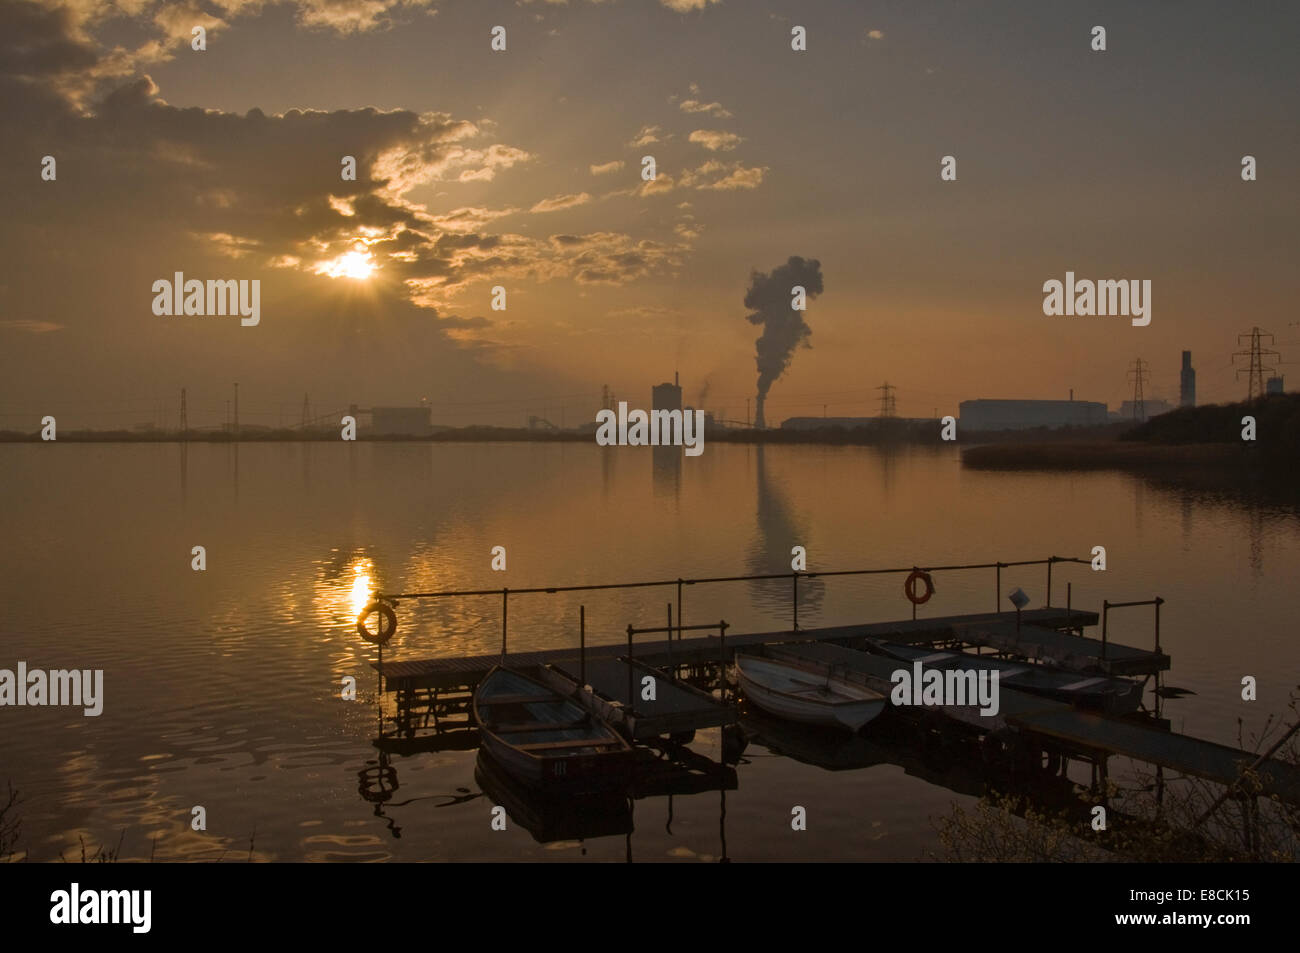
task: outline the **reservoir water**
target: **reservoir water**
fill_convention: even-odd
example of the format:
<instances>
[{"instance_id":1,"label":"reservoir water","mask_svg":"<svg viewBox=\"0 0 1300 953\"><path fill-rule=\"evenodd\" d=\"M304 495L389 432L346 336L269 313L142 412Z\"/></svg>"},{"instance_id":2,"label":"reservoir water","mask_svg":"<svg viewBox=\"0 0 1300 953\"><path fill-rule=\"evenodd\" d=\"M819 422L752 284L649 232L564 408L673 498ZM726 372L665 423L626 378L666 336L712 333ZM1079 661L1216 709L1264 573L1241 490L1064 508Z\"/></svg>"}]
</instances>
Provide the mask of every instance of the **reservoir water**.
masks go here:
<instances>
[{"instance_id":1,"label":"reservoir water","mask_svg":"<svg viewBox=\"0 0 1300 953\"><path fill-rule=\"evenodd\" d=\"M1160 641L1174 661L1166 682L1197 693L1165 704L1175 729L1232 745L1284 711L1296 682L1295 581L1300 562L1300 509L1292 495L1208 480L1159 479L1117 472L1001 473L963 470L956 449L744 445L713 442L699 458L647 448L541 443L19 444L0 446L0 667L104 669L104 713L86 718L80 708L0 708L0 778L22 791L20 850L36 862L79 857L81 845L119 847L121 859L269 860L718 859L918 860L938 848L934 819L973 798L898 762L835 771L752 743L738 767L736 789L637 801L632 834L539 844L517 823L495 832L475 775L475 751L423 752L387 760L398 786L382 804L362 796L377 767L374 648L357 637L354 618L370 592L521 587L789 572L792 546L806 547L809 571L1084 556L1105 545L1108 571L1066 565L1054 569L1052 600L1098 611L1102 602L1164 598ZM576 646L578 606L585 603L589 642L619 642L627 624L663 625L668 589L512 597L509 624L511 649ZM500 598L401 602L388 659L499 651ZM807 579L801 583L800 627L908 618L900 576ZM778 582L689 587L683 608L686 624L726 619L735 634L790 626L790 585ZM936 573L936 592L922 614L992 611L996 597L992 572ZM1152 623L1147 609L1114 615L1109 638L1149 648ZM1003 570L1003 592L1019 586L1040 606L1047 586L1043 567ZM700 732L693 749L718 758L718 732ZM1258 678L1258 702L1240 700L1244 675ZM794 805L807 809L807 831L790 830ZM358 701L340 699L341 681L357 678ZM507 572L490 569L494 546L506 548ZM207 570L192 570L192 547L205 546ZM206 812L206 832L190 829L195 806Z\"/></svg>"}]
</instances>

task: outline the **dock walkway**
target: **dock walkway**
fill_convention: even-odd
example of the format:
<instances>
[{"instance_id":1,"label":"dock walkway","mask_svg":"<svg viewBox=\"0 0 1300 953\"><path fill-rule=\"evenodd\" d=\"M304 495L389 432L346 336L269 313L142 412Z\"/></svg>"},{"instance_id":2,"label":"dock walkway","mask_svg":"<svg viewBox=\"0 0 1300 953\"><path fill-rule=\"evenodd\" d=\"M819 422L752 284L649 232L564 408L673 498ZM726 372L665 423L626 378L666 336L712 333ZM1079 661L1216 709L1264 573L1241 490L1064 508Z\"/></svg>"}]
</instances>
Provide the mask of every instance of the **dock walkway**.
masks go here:
<instances>
[{"instance_id":1,"label":"dock walkway","mask_svg":"<svg viewBox=\"0 0 1300 953\"><path fill-rule=\"evenodd\" d=\"M878 623L731 635L724 642L727 662L736 650L791 639L850 643L880 638L909 643L957 640L963 625L989 629L1009 620L1014 630L1014 613L984 613ZM371 664L382 676L385 692L431 689L473 688L501 658L500 653L486 655L398 660ZM649 641L634 645L634 658L653 665L675 663L706 664L719 661L720 639L716 636L700 636L680 639ZM1098 613L1058 608L1044 608L1022 612L1022 621L1052 632L1054 626L1095 626ZM543 666L576 657L576 647L508 654L509 663L522 667ZM614 659L627 654L626 642L586 646L588 664L597 659ZM1125 647L1110 645L1107 650L1119 650Z\"/></svg>"},{"instance_id":2,"label":"dock walkway","mask_svg":"<svg viewBox=\"0 0 1300 953\"><path fill-rule=\"evenodd\" d=\"M1154 724L1086 712L1065 703L1025 693L1003 685L999 690L1000 710L996 717L981 716L975 706L938 706L927 710L972 727L990 730L1008 727L1035 737L1040 743L1043 738L1096 752L1125 756L1192 776L1228 785L1238 779L1241 767L1255 762L1257 754L1166 730ZM890 675L902 664L884 657L826 643L789 643L770 647L771 654L835 665L837 673L850 676L877 691L888 693L892 686ZM1268 760L1258 770L1269 791L1293 803L1300 803L1300 766Z\"/></svg>"}]
</instances>

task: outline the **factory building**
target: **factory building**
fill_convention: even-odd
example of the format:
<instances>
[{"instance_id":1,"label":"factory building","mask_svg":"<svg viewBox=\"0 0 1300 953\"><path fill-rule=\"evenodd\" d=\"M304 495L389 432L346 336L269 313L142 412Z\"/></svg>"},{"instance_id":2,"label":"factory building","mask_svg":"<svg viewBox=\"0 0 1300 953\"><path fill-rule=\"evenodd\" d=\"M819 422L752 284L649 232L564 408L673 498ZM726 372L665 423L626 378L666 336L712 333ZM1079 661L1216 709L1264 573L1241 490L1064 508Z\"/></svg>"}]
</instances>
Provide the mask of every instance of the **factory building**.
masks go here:
<instances>
[{"instance_id":1,"label":"factory building","mask_svg":"<svg viewBox=\"0 0 1300 953\"><path fill-rule=\"evenodd\" d=\"M676 372L673 383L662 383L652 387L652 410L682 410L682 392Z\"/></svg>"},{"instance_id":2,"label":"factory building","mask_svg":"<svg viewBox=\"0 0 1300 953\"><path fill-rule=\"evenodd\" d=\"M1015 430L1039 428L1087 427L1105 425L1108 421L1107 405L1098 402L1067 400L1013 400L975 399L961 402L959 406L960 426L964 432Z\"/></svg>"},{"instance_id":3,"label":"factory building","mask_svg":"<svg viewBox=\"0 0 1300 953\"><path fill-rule=\"evenodd\" d=\"M431 409L425 405L415 407L375 407L370 411L371 421L370 434L376 436L428 436L431 431Z\"/></svg>"}]
</instances>

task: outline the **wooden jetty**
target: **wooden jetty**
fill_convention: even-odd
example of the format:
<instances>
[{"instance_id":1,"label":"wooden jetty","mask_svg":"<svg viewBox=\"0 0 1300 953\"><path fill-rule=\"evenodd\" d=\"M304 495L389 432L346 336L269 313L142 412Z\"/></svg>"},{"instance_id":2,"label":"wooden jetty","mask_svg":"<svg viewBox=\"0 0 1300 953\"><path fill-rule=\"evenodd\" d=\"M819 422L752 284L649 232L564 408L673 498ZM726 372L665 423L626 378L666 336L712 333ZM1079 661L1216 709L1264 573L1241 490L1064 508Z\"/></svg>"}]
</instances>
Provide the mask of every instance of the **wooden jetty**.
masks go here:
<instances>
[{"instance_id":1,"label":"wooden jetty","mask_svg":"<svg viewBox=\"0 0 1300 953\"><path fill-rule=\"evenodd\" d=\"M865 652L873 641L964 652L976 667L981 656L1042 667L1043 682L1073 672L1081 679L1132 679L1144 687L1170 669L1171 659L1160 647L1160 599L1104 604L1102 613L1052 605L1052 567L1064 563L1088 565L1089 560L1053 556L1046 559L951 566L850 570L519 589L377 594L368 612L405 599L501 596L502 652L469 656L376 661L382 691L396 694L398 731L411 741L419 728L443 729L442 718L462 726L475 685L506 656L512 664L546 671L563 680L634 740L688 736L696 729L734 723L735 707L727 704L726 669L737 650L805 653L805 658L832 659L888 691L889 675L900 663ZM775 582L791 582L792 623L789 629L728 635L722 622L718 635L683 634L707 626L673 626L671 602L665 629L628 629L628 643L587 646L582 622L582 647L506 653L507 606L512 595L675 586L679 624L684 588L706 583ZM997 718L982 717L973 706L893 709L907 718L938 719L1001 745L1012 736L1020 753L1089 760L1104 779L1107 757L1118 754L1226 785L1238 782L1242 764L1257 761L1251 753L1171 732L1160 714L1160 692L1156 690L1150 712L1115 717L1082 711L1061 700L1016 689L1011 681L1001 687ZM1045 608L920 618L914 603L910 620L810 628L798 626L800 578L993 570L995 603L1000 609L1002 570L1037 565L1046 567ZM1154 646L1150 649L1113 643L1108 637L1109 615L1113 610L1140 606L1154 607ZM1274 793L1300 804L1300 767L1264 760L1257 769ZM655 700L643 699L639 691L646 675L655 679ZM666 633L667 638L632 644L632 633ZM1083 633L1100 622L1100 639Z\"/></svg>"},{"instance_id":2,"label":"wooden jetty","mask_svg":"<svg viewBox=\"0 0 1300 953\"><path fill-rule=\"evenodd\" d=\"M1169 670L1171 663L1170 657L1162 652L1121 645L1107 644L1095 639L1034 624L1017 625L1014 620L963 623L956 627L957 640L970 645L992 648L1001 653L1023 657L1044 663L1052 667L1083 673L1098 673L1111 676L1147 675Z\"/></svg>"},{"instance_id":3,"label":"wooden jetty","mask_svg":"<svg viewBox=\"0 0 1300 953\"><path fill-rule=\"evenodd\" d=\"M668 735L683 735L700 728L714 727L732 723L735 719L730 709L712 696L693 686L637 659L603 657L586 659L585 684L598 701L605 703L603 715L633 741ZM551 670L572 680L575 689L579 688L580 659L573 657L551 663ZM654 679L654 699L643 699L642 680L646 675ZM630 694L628 674L629 666L633 676Z\"/></svg>"},{"instance_id":4,"label":"wooden jetty","mask_svg":"<svg viewBox=\"0 0 1300 953\"><path fill-rule=\"evenodd\" d=\"M987 613L807 629L775 631L726 636L725 659L730 661L734 651L792 639L835 642L852 645L876 638L908 643L948 643L960 640L959 630L963 625L993 626L1009 617L1014 628L1014 613ZM471 656L391 660L371 664L381 675L385 692L405 693L423 689L472 689L490 669L501 661L500 653ZM714 635L652 641L636 646L635 659L657 667L682 664L695 665L719 662L720 639ZM1098 613L1058 608L1046 608L1024 611L1022 621L1051 631L1057 626L1087 626L1098 624ZM578 658L573 647L509 654L510 664L525 667L543 666ZM625 644L588 645L585 650L587 661L626 657ZM1110 645L1112 650L1124 647Z\"/></svg>"},{"instance_id":5,"label":"wooden jetty","mask_svg":"<svg viewBox=\"0 0 1300 953\"><path fill-rule=\"evenodd\" d=\"M977 706L941 706L908 710L919 715L928 712L973 728L991 732L1009 728L1028 736L1026 749L1038 750L1059 745L1085 758L1121 755L1218 783L1231 785L1239 776L1242 767L1256 761L1255 754L1163 729L1149 719L1119 718L1086 712L1065 703L1000 686L1000 710L996 716L981 716ZM888 693L892 687L891 674L901 666L898 661L828 643L793 642L768 646L767 651L777 657L801 658L831 664L875 690ZM1268 760L1257 768L1272 793L1300 804L1300 767Z\"/></svg>"}]
</instances>

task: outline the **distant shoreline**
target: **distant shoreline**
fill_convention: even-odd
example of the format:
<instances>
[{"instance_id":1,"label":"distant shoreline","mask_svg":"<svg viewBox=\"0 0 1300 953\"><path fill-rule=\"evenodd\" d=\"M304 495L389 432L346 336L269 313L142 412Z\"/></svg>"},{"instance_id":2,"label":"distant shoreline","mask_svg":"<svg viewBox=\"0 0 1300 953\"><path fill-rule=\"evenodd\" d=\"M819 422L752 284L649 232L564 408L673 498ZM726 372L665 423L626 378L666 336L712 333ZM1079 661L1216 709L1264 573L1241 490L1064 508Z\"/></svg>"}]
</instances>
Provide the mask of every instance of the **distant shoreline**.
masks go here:
<instances>
[{"instance_id":1,"label":"distant shoreline","mask_svg":"<svg viewBox=\"0 0 1300 953\"><path fill-rule=\"evenodd\" d=\"M846 430L835 428L825 430L739 429L705 429L705 443L868 445L953 445L941 440L937 427L901 425L894 427ZM226 432L192 432L186 436L175 432L99 431L68 431L59 433L55 442L96 443L238 444L247 443L342 443L338 429L305 433L295 430L244 431L238 437ZM368 435L363 432L357 433L356 442L415 443L501 442L595 443L595 432L542 430L520 428L466 427L440 430L428 435ZM0 443L42 443L39 432L25 433L0 430Z\"/></svg>"},{"instance_id":2,"label":"distant shoreline","mask_svg":"<svg viewBox=\"0 0 1300 953\"><path fill-rule=\"evenodd\" d=\"M1243 467L1264 465L1266 461L1255 447L1222 443L1206 443L1173 445L1140 443L1131 441L1087 442L1040 444L1001 444L967 447L962 449L962 463L965 468L989 470L1056 469L1063 470L1150 468L1177 468L1215 466Z\"/></svg>"}]
</instances>

